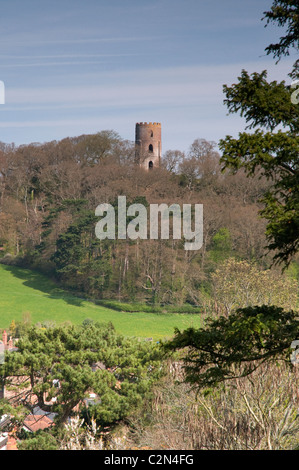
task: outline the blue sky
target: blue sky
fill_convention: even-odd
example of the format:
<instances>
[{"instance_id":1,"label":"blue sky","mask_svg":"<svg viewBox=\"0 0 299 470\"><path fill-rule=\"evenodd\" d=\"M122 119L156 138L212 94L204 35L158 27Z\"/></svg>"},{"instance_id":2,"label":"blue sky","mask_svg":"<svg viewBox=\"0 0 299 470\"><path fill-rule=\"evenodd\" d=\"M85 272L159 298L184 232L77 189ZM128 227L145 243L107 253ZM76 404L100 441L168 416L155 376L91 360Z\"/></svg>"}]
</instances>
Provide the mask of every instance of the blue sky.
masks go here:
<instances>
[{"instance_id":1,"label":"blue sky","mask_svg":"<svg viewBox=\"0 0 299 470\"><path fill-rule=\"evenodd\" d=\"M135 122L162 122L162 152L171 149L187 150L196 137L217 142L226 135L235 135L244 129L244 121L238 116L227 116L222 85L235 83L243 68L251 73L267 69L269 78L291 82L288 76L295 57L286 58L276 65L273 58L265 55L265 47L276 40L284 31L274 26L264 28L263 11L270 9L273 0L51 0L0 0L0 78L5 84L5 104L0 106L0 142L21 144L59 140L65 137L93 133L108 129L114 130L125 139L134 140Z\"/></svg>"}]
</instances>

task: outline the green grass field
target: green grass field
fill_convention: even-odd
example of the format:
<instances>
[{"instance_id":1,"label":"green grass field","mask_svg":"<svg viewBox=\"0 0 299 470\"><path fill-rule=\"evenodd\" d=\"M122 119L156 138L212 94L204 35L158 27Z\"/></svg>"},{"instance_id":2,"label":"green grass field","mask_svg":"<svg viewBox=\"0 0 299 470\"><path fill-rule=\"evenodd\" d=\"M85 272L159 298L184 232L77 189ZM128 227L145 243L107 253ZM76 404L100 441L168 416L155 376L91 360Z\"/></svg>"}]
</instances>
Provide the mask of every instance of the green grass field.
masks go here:
<instances>
[{"instance_id":1,"label":"green grass field","mask_svg":"<svg viewBox=\"0 0 299 470\"><path fill-rule=\"evenodd\" d=\"M39 322L51 321L58 325L68 321L74 324L80 324L86 319L102 322L112 322L117 332L127 336L133 336L146 338L151 337L155 340L172 337L176 326L182 330L190 326L200 327L201 319L200 314L161 314L138 312L133 313L116 311L79 298L60 288L45 276L33 271L17 267L8 266L0 264L0 328L8 328L12 320L21 321L25 312L30 312L32 324Z\"/></svg>"}]
</instances>

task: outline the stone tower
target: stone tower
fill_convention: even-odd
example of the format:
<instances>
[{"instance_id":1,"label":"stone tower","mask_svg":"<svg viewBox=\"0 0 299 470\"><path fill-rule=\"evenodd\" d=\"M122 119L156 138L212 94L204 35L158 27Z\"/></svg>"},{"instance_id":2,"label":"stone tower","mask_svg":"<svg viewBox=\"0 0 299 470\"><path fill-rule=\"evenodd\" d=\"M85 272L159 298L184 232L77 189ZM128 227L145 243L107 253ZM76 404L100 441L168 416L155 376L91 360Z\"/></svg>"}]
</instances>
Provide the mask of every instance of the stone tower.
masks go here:
<instances>
[{"instance_id":1,"label":"stone tower","mask_svg":"<svg viewBox=\"0 0 299 470\"><path fill-rule=\"evenodd\" d=\"M161 153L162 149L161 142L161 124L155 122L151 123L140 122L142 123L136 123L135 138L136 157L136 161L144 169L148 170L159 167L161 158Z\"/></svg>"}]
</instances>

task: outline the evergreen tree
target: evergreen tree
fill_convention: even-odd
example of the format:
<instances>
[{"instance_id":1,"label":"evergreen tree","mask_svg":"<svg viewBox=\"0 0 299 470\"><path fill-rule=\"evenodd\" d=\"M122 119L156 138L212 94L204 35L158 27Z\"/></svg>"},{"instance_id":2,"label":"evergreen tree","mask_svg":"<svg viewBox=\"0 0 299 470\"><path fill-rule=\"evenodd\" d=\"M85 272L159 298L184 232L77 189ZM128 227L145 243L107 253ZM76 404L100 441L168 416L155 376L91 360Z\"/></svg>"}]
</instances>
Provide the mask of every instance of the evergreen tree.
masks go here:
<instances>
[{"instance_id":1,"label":"evergreen tree","mask_svg":"<svg viewBox=\"0 0 299 470\"><path fill-rule=\"evenodd\" d=\"M299 124L299 106L292 103L290 89L284 82L266 82L267 72L249 74L243 70L238 83L230 87L224 86L228 110L232 113L239 112L245 118L249 128L255 128L255 132L251 134L246 132L240 133L238 139L228 136L220 141L220 147L223 153L221 160L224 168L236 170L243 168L249 177L253 177L257 171L271 180L272 184L263 199L264 207L262 214L268 221L266 233L269 241L268 249L274 251L274 261L287 266L299 248L299 142L298 136ZM237 309L227 317L223 316L215 320L208 320L204 329L197 330L190 328L182 332L176 330L175 338L166 345L167 349L173 350L182 349L187 350L184 360L187 375L186 380L198 387L214 386L230 378L247 375L264 362L280 359L288 361L291 367L290 354L291 342L298 338L298 312L286 311L279 307L262 305ZM277 21L279 25L288 25L287 34L278 45L270 45L268 51L279 57L286 55L292 45L298 51L298 0L285 1L275 0L270 12L264 12L269 21ZM294 65L293 74L298 75L299 66L297 61ZM282 126L284 130L276 130L278 126ZM260 128L266 128L267 132Z\"/></svg>"},{"instance_id":2,"label":"evergreen tree","mask_svg":"<svg viewBox=\"0 0 299 470\"><path fill-rule=\"evenodd\" d=\"M97 397L90 413L101 425L106 426L126 417L149 393L152 385L162 373L161 362L161 353L159 345L148 342L129 339L117 334L112 325L103 325L90 322L80 326L65 326L46 328L33 327L18 341L18 350L7 354L5 362L1 367L0 373L4 380L5 386L15 390L15 394L26 409L30 410L36 405L46 412L56 413L56 422L58 426L63 424L79 406L84 409L84 398L93 392ZM15 379L21 376L27 379L17 384Z\"/></svg>"},{"instance_id":3,"label":"evergreen tree","mask_svg":"<svg viewBox=\"0 0 299 470\"><path fill-rule=\"evenodd\" d=\"M288 265L299 248L299 143L298 133L299 129L299 107L292 103L290 87L283 82L279 83L275 82L268 83L266 79L267 75L266 70L259 74L255 73L250 76L243 69L239 82L231 87L223 86L227 97L225 101L230 113L240 112L245 118L249 128L255 128L255 132L251 134L247 132L240 133L237 139L228 136L220 141L220 147L223 152L221 159L224 169L229 168L236 172L243 167L250 178L257 173L269 179L272 183L262 200L264 207L260 213L267 221L266 235L269 242L268 249L274 252L274 261ZM284 130L275 130L279 126L283 126ZM262 128L270 129L267 132Z\"/></svg>"}]
</instances>

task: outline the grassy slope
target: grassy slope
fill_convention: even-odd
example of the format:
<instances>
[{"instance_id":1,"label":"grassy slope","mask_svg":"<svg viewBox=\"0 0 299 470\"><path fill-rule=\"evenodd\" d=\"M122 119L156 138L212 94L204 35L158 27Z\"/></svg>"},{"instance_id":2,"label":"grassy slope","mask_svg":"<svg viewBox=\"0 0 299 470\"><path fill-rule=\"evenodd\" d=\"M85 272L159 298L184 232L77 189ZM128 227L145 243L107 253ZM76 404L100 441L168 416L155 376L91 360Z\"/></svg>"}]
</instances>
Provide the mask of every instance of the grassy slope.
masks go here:
<instances>
[{"instance_id":1,"label":"grassy slope","mask_svg":"<svg viewBox=\"0 0 299 470\"><path fill-rule=\"evenodd\" d=\"M30 312L32 323L50 320L58 324L69 321L77 325L87 318L101 322L112 322L118 332L128 336L151 337L155 340L173 336L174 326L183 329L189 326L200 327L200 315L166 314L118 312L73 296L56 285L43 275L29 270L16 267L0 265L0 328L8 328L12 320L18 321L22 319L24 312Z\"/></svg>"}]
</instances>

